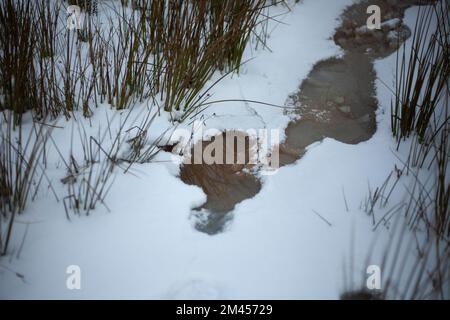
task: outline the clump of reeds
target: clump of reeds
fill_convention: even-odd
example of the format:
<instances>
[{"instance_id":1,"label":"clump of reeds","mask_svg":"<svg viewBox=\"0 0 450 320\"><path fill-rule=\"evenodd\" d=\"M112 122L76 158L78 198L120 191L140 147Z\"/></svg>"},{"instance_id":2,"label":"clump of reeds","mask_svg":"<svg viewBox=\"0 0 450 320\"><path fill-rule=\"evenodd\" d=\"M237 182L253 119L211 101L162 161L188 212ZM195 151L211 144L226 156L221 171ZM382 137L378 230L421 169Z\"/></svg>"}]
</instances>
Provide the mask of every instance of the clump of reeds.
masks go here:
<instances>
[{"instance_id":1,"label":"clump of reeds","mask_svg":"<svg viewBox=\"0 0 450 320\"><path fill-rule=\"evenodd\" d=\"M0 3L0 63L2 67L0 69L0 94L4 97L0 101L0 110L10 109L14 111L14 123L18 124L23 113L28 110L40 108L36 98L36 72L34 68L34 58L37 50L36 34L34 31L35 15L34 7L31 1L23 1L5 0Z\"/></svg>"},{"instance_id":2,"label":"clump of reeds","mask_svg":"<svg viewBox=\"0 0 450 320\"><path fill-rule=\"evenodd\" d=\"M439 1L433 5L420 8L414 29L411 49L404 46L397 52L397 65L395 95L391 110L391 126L392 132L397 141L397 150L404 142L409 144L407 159L398 158L403 168L395 168L382 185L373 191L369 187L369 195L363 207L372 217L375 230L382 225L391 230L393 221L397 219L394 235L396 241L390 241L384 249L380 265L383 275L381 292L373 292L361 285L354 288L347 288L346 298L359 297L397 299L449 299L450 225L449 200L450 196L450 176L447 171L449 160L449 126L450 26L450 4L446 1ZM390 200L394 196L399 202L392 205ZM374 259L370 250L367 264Z\"/></svg>"},{"instance_id":3,"label":"clump of reeds","mask_svg":"<svg viewBox=\"0 0 450 320\"><path fill-rule=\"evenodd\" d=\"M22 128L21 122L14 129L14 115L10 112L5 112L1 115L0 140L0 253L5 254L7 250L13 227L15 216L24 210L29 199L35 196L43 179L46 178L44 167L46 159L46 143L51 131L52 127L35 121L26 133Z\"/></svg>"},{"instance_id":4,"label":"clump of reeds","mask_svg":"<svg viewBox=\"0 0 450 320\"><path fill-rule=\"evenodd\" d=\"M450 218L448 202L450 198L449 177L447 169L449 154L449 112L450 43L450 4L446 1L439 1L435 5L420 8L413 33L412 46L409 52L404 45L397 59L397 72L395 92L395 99L392 110L392 131L398 142L398 148L405 138L410 137L410 146L408 158L404 162L406 174L413 174L415 183L409 192L410 197L405 214L411 217L408 221L416 225L420 221L425 222L428 228L432 228L442 237L450 237ZM417 175L420 169L431 171L428 181L424 181Z\"/></svg>"},{"instance_id":5,"label":"clump of reeds","mask_svg":"<svg viewBox=\"0 0 450 320\"><path fill-rule=\"evenodd\" d=\"M202 89L215 71L235 72L239 70L244 50L252 34L260 21L262 11L266 8L266 0L252 1L248 0L214 1L209 0L191 1L146 1L138 0L107 3L83 0L71 0L68 4L81 6L81 30L70 30L67 26L66 3L49 0L42 2L5 0L0 6L0 17L2 22L0 45L0 62L3 66L0 91L6 97L0 105L0 110L9 109L14 110L17 120L25 110L32 110L39 117L63 115L69 117L74 110L82 110L87 117L91 114L91 107L100 102L107 102L119 109L127 108L134 102L150 98L162 100L166 111L193 109ZM264 33L259 33L257 38L263 41ZM97 14L103 18L98 20Z\"/></svg>"},{"instance_id":6,"label":"clump of reeds","mask_svg":"<svg viewBox=\"0 0 450 320\"><path fill-rule=\"evenodd\" d=\"M132 108L124 112L123 118L119 113L114 114L112 119L106 116L106 126L95 135L89 134L82 121L73 121L71 146L69 155L62 154L58 146L53 144L66 168L66 176L60 181L67 187L67 193L63 200L66 216L70 219L70 214L87 215L100 204L109 211L105 198L113 185L116 168L120 168L124 172L128 172L134 163L140 163L151 162L154 157L160 150L159 143L164 139L171 138L164 132L154 139L150 139L150 128L159 111L151 107L137 113ZM135 119L131 116L135 114Z\"/></svg>"},{"instance_id":7,"label":"clump of reeds","mask_svg":"<svg viewBox=\"0 0 450 320\"><path fill-rule=\"evenodd\" d=\"M410 229L405 226L402 216L391 224L392 236L387 243L373 242L362 266L355 266L353 259L344 267L345 281L345 287L340 299L360 299L371 300L375 299L402 300L440 299L445 300L450 298L450 248L447 243L443 242L433 234L423 234ZM378 266L380 273L380 288L367 287L367 280L370 275L367 271L370 265Z\"/></svg>"},{"instance_id":8,"label":"clump of reeds","mask_svg":"<svg viewBox=\"0 0 450 320\"><path fill-rule=\"evenodd\" d=\"M89 215L90 211L96 208L97 204L101 204L109 211L105 199L114 181L114 169L120 162L119 156L124 142L123 135L124 127L129 117L129 113L119 125L116 133L112 135L111 120L107 117L107 125L105 131L95 136L88 134L86 129L80 120L73 122L70 153L67 157L61 153L57 145L53 144L66 167L66 175L61 181L67 188L67 195L63 198L63 202L67 218L70 219L70 213ZM78 135L74 138L74 126L77 126ZM82 150L77 152L73 148Z\"/></svg>"},{"instance_id":9,"label":"clump of reeds","mask_svg":"<svg viewBox=\"0 0 450 320\"><path fill-rule=\"evenodd\" d=\"M391 117L391 125L394 136L400 141L414 133L423 141L443 96L450 74L450 55L449 42L450 18L448 2L444 1L434 5L420 9L414 29L411 49L407 50L404 43L403 50L399 50L397 56L397 67L395 91L395 98L392 104Z\"/></svg>"},{"instance_id":10,"label":"clump of reeds","mask_svg":"<svg viewBox=\"0 0 450 320\"><path fill-rule=\"evenodd\" d=\"M240 66L244 49L265 5L265 1L217 1L202 0L184 2L162 1L156 2L136 1L135 5L142 11L146 13L146 19L139 25L145 47L153 46L154 64L157 77L155 86L158 90L166 111L179 110L185 111L193 107L206 83L216 70L227 71L238 71Z\"/></svg>"},{"instance_id":11,"label":"clump of reeds","mask_svg":"<svg viewBox=\"0 0 450 320\"><path fill-rule=\"evenodd\" d=\"M440 136L438 141L435 145L435 161L437 165L437 170L435 178L436 180L433 203L434 203L434 219L436 226L437 233L450 239L450 173L449 169L450 151L450 124L447 120L442 130L440 130ZM447 94L447 105L449 104L448 99L450 94Z\"/></svg>"}]
</instances>

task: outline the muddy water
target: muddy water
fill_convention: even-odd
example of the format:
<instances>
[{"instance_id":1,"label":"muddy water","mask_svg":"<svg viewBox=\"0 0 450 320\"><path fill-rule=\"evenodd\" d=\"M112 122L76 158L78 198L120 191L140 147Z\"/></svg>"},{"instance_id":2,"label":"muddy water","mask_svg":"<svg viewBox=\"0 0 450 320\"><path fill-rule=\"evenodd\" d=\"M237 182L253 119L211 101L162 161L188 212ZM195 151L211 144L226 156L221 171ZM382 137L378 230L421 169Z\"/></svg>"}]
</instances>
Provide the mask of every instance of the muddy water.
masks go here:
<instances>
[{"instance_id":1,"label":"muddy water","mask_svg":"<svg viewBox=\"0 0 450 320\"><path fill-rule=\"evenodd\" d=\"M366 54L348 52L341 58L333 58L317 63L307 78L302 84L298 93L291 98L291 103L297 107L297 113L301 116L300 120L291 122L286 129L286 139L281 149L280 160L281 165L289 164L300 158L307 146L326 137L330 137L345 143L355 144L370 138L376 130L375 111L378 106L373 94L375 75L370 59Z\"/></svg>"},{"instance_id":2,"label":"muddy water","mask_svg":"<svg viewBox=\"0 0 450 320\"><path fill-rule=\"evenodd\" d=\"M257 194L261 188L261 184L258 178L250 172L254 166L250 164L250 156L249 149L254 147L254 141L250 141L245 133L237 132L233 132L236 136L235 142L233 146L228 145L225 133L222 135L223 147L223 155L222 162L226 163L226 152L232 148L231 152L235 158L234 163L236 163L241 151L244 158L243 164L185 164L181 169L180 176L181 180L188 184L201 186L207 197L207 202L200 206L192 209L192 214L195 219L195 227L200 231L210 234L214 234L221 231L231 217L229 213L233 210L236 204L246 199L251 198ZM205 141L199 142L199 148L204 151L218 137L214 137L209 141ZM238 149L237 138L245 142L243 150ZM190 163L194 163L193 155L191 156ZM190 154L194 155L194 149Z\"/></svg>"},{"instance_id":3,"label":"muddy water","mask_svg":"<svg viewBox=\"0 0 450 320\"><path fill-rule=\"evenodd\" d=\"M344 143L355 144L369 139L376 130L375 112L377 108L374 84L376 76L373 66L373 61L387 56L395 51L403 41L410 36L410 30L398 20L383 25L381 30L368 30L364 28L367 18L366 9L369 4L378 4L384 14L382 20L403 18L404 9L418 1L373 0L349 6L342 15L342 25L336 31L333 40L345 50L341 58L331 58L317 63L307 77L301 84L297 93L288 98L288 104L294 107L299 120L291 121L286 130L286 140L280 146L280 166L287 165L299 159L304 153L307 146L328 136ZM198 230L210 234L214 234L223 230L236 204L257 194L261 188L261 183L255 175L249 172L247 165L220 165L188 164L181 168L180 178L186 183L200 186L208 197L206 203L192 210L195 226Z\"/></svg>"}]
</instances>

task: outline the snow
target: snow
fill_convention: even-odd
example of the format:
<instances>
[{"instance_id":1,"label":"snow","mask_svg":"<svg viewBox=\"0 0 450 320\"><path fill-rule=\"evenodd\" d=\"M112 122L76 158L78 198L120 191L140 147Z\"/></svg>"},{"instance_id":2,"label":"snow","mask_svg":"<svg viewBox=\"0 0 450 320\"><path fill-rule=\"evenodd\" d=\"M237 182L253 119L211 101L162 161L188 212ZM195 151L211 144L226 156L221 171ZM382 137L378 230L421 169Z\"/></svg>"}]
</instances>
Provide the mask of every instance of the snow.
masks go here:
<instances>
[{"instance_id":1,"label":"snow","mask_svg":"<svg viewBox=\"0 0 450 320\"><path fill-rule=\"evenodd\" d=\"M380 186L398 160L392 150L394 145L389 126L390 97L387 89L377 81L377 93L381 106L377 114L378 130L370 140L356 145L347 145L328 138L309 147L305 156L294 164L281 168L275 175L263 176L263 188L255 198L239 203L225 232L212 236L196 231L190 218L190 209L204 202L205 196L199 187L185 185L177 176L179 169L169 153L160 153L152 163L134 165L128 174L116 169L114 185L106 199L110 212L100 205L87 217L72 217L71 222L66 219L62 202L57 203L50 192L43 192L17 220L12 246L14 254L0 261L0 298L67 298L224 299L257 299L338 298L343 289L344 258L348 257L353 238L356 244L353 261L357 267L365 261L370 244L377 238L389 239L389 233L381 227L377 233L372 232L371 218L361 210L360 205L367 195L369 185ZM316 61L342 53L330 38L343 9L354 1L306 0L292 7L292 12L278 18L284 22L274 27L268 44L272 51L245 52L247 57L254 56L237 76L227 79L214 88L212 100L229 99L251 99L283 106L289 94L295 92ZM291 118L282 109L239 102L214 104L205 111L206 127L219 129L284 128ZM104 123L106 115L120 122L127 112L119 114L105 107L95 110L92 120L81 120L91 135L106 132L95 124ZM70 152L71 121L62 129L54 129L53 138L64 155ZM81 290L67 290L66 285L66 268L70 265L79 265L81 269ZM379 76L387 83L392 76L396 56L392 56L375 64ZM64 168L54 153L50 177L64 196L64 188L59 181L64 175ZM169 116L163 112L151 127L156 133L161 132L170 126ZM23 248L17 258L26 227L27 222L28 228ZM278 6L273 13L286 12L285 8ZM24 274L24 280L17 277L12 271ZM412 8L405 15L410 18L415 14ZM131 112L137 117L140 105ZM350 208L347 213L343 192ZM330 222L330 227L316 213ZM369 264L381 264L379 260Z\"/></svg>"}]
</instances>

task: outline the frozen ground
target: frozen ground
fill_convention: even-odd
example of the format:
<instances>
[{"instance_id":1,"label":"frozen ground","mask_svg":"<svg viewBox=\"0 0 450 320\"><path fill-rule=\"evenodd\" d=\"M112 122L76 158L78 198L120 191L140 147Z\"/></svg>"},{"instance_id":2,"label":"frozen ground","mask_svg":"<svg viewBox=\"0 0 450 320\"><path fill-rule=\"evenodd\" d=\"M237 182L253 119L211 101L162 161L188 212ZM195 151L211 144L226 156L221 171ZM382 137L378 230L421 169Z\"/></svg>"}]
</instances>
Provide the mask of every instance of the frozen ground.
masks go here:
<instances>
[{"instance_id":1,"label":"frozen ground","mask_svg":"<svg viewBox=\"0 0 450 320\"><path fill-rule=\"evenodd\" d=\"M347 145L331 139L310 146L307 154L294 164L282 168L274 175L263 177L263 188L257 196L238 205L225 232L212 236L195 231L190 220L190 208L202 203L206 198L199 188L183 184L177 177L178 166L170 162L171 156L164 152L152 163L132 166L132 174L125 174L118 170L115 182L106 200L110 213L100 206L87 217L72 217L71 222L66 219L62 202L57 203L50 191L45 189L17 220L12 246L13 254L0 261L0 298L164 298L249 299L338 298L344 287L343 281L344 263L349 256L352 240L355 245L353 260L356 266L363 265L369 247L375 237L389 239L389 233L381 227L377 233L372 232L372 221L360 207L368 192L368 182L372 186L380 186L398 160L393 152L394 142L390 135L389 120L390 92L377 81L377 94L381 104L377 114L378 130L369 141L355 145ZM305 0L289 13L280 17L284 24L274 24L268 44L272 51L246 52L247 58L256 57L245 65L240 75L224 81L214 88L214 100L223 98L250 99L283 105L289 94L294 92L316 62L341 52L330 38L339 23L337 19L346 5L352 4L352 0ZM241 103L216 104L205 112L206 126L212 128L284 128L290 119L281 109ZM49 162L50 176L60 196L64 196L64 187L59 181L65 174L64 168L54 153ZM66 268L70 265L80 265L82 290L67 290L66 285ZM392 81L395 55L376 63L377 74L386 84ZM67 123L65 129L54 129L53 137L63 153L69 152L71 124ZM99 107L91 120L93 133L99 130L97 123L105 123L105 113L112 117L114 112ZM152 127L158 132L168 126L168 116L164 113ZM413 24L414 8L406 13L408 26ZM331 226L321 219L315 212L328 220ZM275 11L286 12L284 8L278 7ZM349 205L346 209L343 192ZM17 277L16 272L25 278Z\"/></svg>"}]
</instances>

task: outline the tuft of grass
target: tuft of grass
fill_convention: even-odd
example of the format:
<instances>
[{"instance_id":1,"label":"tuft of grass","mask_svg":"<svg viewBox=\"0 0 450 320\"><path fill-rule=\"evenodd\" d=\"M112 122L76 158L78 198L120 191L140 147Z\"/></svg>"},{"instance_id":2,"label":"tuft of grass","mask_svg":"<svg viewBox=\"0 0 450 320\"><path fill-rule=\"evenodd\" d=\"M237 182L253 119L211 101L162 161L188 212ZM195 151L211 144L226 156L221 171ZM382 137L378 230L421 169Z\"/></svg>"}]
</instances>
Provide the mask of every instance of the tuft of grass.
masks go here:
<instances>
[{"instance_id":1,"label":"tuft of grass","mask_svg":"<svg viewBox=\"0 0 450 320\"><path fill-rule=\"evenodd\" d=\"M444 1L431 6L420 8L414 29L411 50L407 50L404 43L403 50L397 51L397 67L395 89L395 97L391 109L391 124L392 132L399 142L414 133L418 135L420 141L425 141L427 131L441 101L450 75L450 51L449 47L450 17L448 2Z\"/></svg>"},{"instance_id":2,"label":"tuft of grass","mask_svg":"<svg viewBox=\"0 0 450 320\"><path fill-rule=\"evenodd\" d=\"M404 173L413 175L413 186L407 190L409 199L405 208L405 215L410 217L409 222L411 226L417 226L418 222L423 222L427 229L431 229L442 238L448 238L450 234L450 215L449 211L450 189L450 177L447 170L449 161L449 113L450 107L449 100L450 92L449 88L450 66L450 4L446 1L440 1L431 6L421 7L417 17L410 52L404 46L402 52L398 53L395 94L395 100L392 105L391 122L392 131L398 142L397 149L407 137L410 145L408 158L402 161L405 167ZM426 181L420 174L420 170L430 172Z\"/></svg>"},{"instance_id":3,"label":"tuft of grass","mask_svg":"<svg viewBox=\"0 0 450 320\"><path fill-rule=\"evenodd\" d=\"M46 144L53 127L33 121L30 132L23 131L21 123L14 127L14 116L12 112L4 112L2 115L2 121L0 129L0 252L2 255L6 254L16 215L22 213L26 206L30 198L34 198L44 177L45 179Z\"/></svg>"},{"instance_id":4,"label":"tuft of grass","mask_svg":"<svg viewBox=\"0 0 450 320\"><path fill-rule=\"evenodd\" d=\"M438 1L434 5L420 8L413 34L411 51L407 50L405 45L397 53L397 66L394 101L391 106L391 126L392 132L397 141L397 149L407 143L407 159L398 159L403 165L402 169L395 168L383 184L373 192L369 187L369 195L364 205L365 210L372 216L375 228L383 225L389 229L394 218L399 218L393 232L397 237L384 248L380 267L384 273L382 291L378 293L377 298L396 299L448 299L450 255L450 214L449 210L450 190L450 176L448 171L450 142L449 136L450 58L450 3L446 1ZM363 284L355 288L348 288L345 297L363 296L368 293ZM394 193L403 197L400 202L389 207L389 200ZM382 217L375 213L375 209L383 212ZM371 250L367 260L373 259Z\"/></svg>"},{"instance_id":5,"label":"tuft of grass","mask_svg":"<svg viewBox=\"0 0 450 320\"><path fill-rule=\"evenodd\" d=\"M183 111L193 108L201 90L216 71L238 72L244 51L252 35L264 42L267 31L255 32L256 28L268 18L261 13L268 8L265 0L241 0L219 1L212 0L184 1L163 0L159 1L146 1L140 0L107 2L91 0L70 0L68 4L81 6L81 30L68 30L67 24L66 2L47 0L43 2L5 0L0 6L0 16L2 25L0 36L0 62L3 66L0 93L6 97L0 104L0 110L14 109L17 124L23 111L31 110L39 117L64 115L69 118L74 110L82 110L86 117L92 113L91 106L106 101L119 110L127 108L135 102L150 98L162 100L166 111Z\"/></svg>"},{"instance_id":6,"label":"tuft of grass","mask_svg":"<svg viewBox=\"0 0 450 320\"><path fill-rule=\"evenodd\" d=\"M62 199L68 220L72 214L79 215L87 215L99 205L110 211L105 200L115 180L116 168L122 169L124 173L128 172L134 163L140 163L151 162L156 154L160 151L159 144L163 139L168 138L165 131L155 139L149 139L150 128L158 112L148 107L144 116L140 111L133 120L132 115L136 114L133 109L126 110L123 118L116 112L111 120L107 115L106 122L106 127L95 135L91 135L80 120L73 122L71 147L69 155L64 155L53 141L54 146L66 168L66 176L60 180L67 188L67 195ZM80 148L82 152L74 152ZM116 119L117 115L121 118Z\"/></svg>"},{"instance_id":7,"label":"tuft of grass","mask_svg":"<svg viewBox=\"0 0 450 320\"><path fill-rule=\"evenodd\" d=\"M345 268L346 284L340 299L350 299L377 300L381 299L396 300L411 300L440 299L445 300L450 298L450 294L448 290L450 283L450 248L447 243L441 241L435 234L423 235L409 229L404 224L403 218L399 217L392 226L392 238L385 244L374 241L369 249L366 259L361 269L361 273L353 273L356 267L358 271L360 266L356 266L352 260ZM366 272L368 266L375 263L379 267L381 279L380 289L368 289L365 282L369 276Z\"/></svg>"},{"instance_id":8,"label":"tuft of grass","mask_svg":"<svg viewBox=\"0 0 450 320\"><path fill-rule=\"evenodd\" d=\"M36 73L34 67L34 57L37 51L36 38L36 34L34 31L35 14L34 7L30 1L18 0L20 1L8 0L0 2L0 62L1 66L0 77L0 93L3 97L0 101L0 111L4 110L8 108L14 111L14 126L20 123L22 114L28 110L40 108L36 98L37 92L34 84L36 81Z\"/></svg>"}]
</instances>

